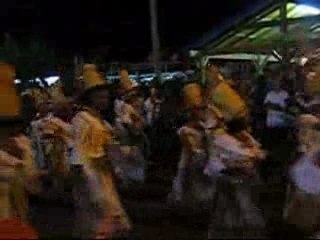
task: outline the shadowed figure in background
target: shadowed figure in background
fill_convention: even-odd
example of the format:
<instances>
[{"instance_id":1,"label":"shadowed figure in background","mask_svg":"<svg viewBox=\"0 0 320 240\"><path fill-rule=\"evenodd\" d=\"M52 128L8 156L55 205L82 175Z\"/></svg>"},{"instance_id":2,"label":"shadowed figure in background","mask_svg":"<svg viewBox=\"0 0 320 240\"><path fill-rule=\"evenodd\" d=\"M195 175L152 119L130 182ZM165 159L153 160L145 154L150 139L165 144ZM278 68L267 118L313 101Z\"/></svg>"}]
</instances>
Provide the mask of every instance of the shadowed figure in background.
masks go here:
<instances>
[{"instance_id":1,"label":"shadowed figure in background","mask_svg":"<svg viewBox=\"0 0 320 240\"><path fill-rule=\"evenodd\" d=\"M186 120L182 110L183 100L181 93L184 83L178 80L174 80L169 82L164 83L161 95L164 99L160 107L160 111L159 118L155 121L153 126L154 132L153 137L150 141L153 143L152 154L151 158L160 168L169 170L170 177L175 175L176 167L177 163L179 160L179 156L181 149L179 138L177 134L177 130L183 125Z\"/></svg>"}]
</instances>

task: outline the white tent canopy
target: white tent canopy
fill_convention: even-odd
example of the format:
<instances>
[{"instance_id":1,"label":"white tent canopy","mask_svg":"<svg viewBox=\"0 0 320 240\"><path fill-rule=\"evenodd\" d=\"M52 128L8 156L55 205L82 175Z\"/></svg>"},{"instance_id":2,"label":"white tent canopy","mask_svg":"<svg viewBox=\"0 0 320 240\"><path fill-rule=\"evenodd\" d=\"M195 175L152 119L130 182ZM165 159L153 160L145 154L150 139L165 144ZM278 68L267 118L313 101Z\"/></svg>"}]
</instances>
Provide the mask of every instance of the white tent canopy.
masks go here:
<instances>
[{"instance_id":1,"label":"white tent canopy","mask_svg":"<svg viewBox=\"0 0 320 240\"><path fill-rule=\"evenodd\" d=\"M271 62L276 63L280 61L275 57L273 55L259 54L240 53L235 53L233 54L221 54L208 56L208 60L225 60L244 61L264 61L267 59L268 62Z\"/></svg>"}]
</instances>

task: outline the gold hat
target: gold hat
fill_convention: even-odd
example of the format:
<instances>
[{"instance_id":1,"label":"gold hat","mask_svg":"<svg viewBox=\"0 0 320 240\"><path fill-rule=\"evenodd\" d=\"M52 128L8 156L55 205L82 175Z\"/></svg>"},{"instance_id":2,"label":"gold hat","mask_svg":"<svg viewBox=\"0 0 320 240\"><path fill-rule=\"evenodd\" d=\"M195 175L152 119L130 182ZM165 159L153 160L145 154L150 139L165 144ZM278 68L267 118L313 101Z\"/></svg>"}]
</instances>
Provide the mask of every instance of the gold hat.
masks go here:
<instances>
[{"instance_id":1,"label":"gold hat","mask_svg":"<svg viewBox=\"0 0 320 240\"><path fill-rule=\"evenodd\" d=\"M8 64L4 63L0 63L0 121L13 121L18 120L21 116L20 117L21 105L21 100L19 96L17 94L14 81L15 79L15 71L14 67Z\"/></svg>"},{"instance_id":2,"label":"gold hat","mask_svg":"<svg viewBox=\"0 0 320 240\"><path fill-rule=\"evenodd\" d=\"M91 64L85 64L83 70L83 76L84 92L86 92L95 88L104 87L108 86L107 85L107 81L103 78L101 74L97 72L97 69L95 65Z\"/></svg>"},{"instance_id":3,"label":"gold hat","mask_svg":"<svg viewBox=\"0 0 320 240\"><path fill-rule=\"evenodd\" d=\"M186 108L190 109L191 108L201 107L205 105L204 103L204 99L202 93L202 89L200 85L196 83L189 83L191 84L187 84L183 89L184 101Z\"/></svg>"},{"instance_id":4,"label":"gold hat","mask_svg":"<svg viewBox=\"0 0 320 240\"><path fill-rule=\"evenodd\" d=\"M135 84L129 79L129 75L127 70L123 69L121 70L120 71L120 88L126 92L128 92L136 88Z\"/></svg>"}]
</instances>

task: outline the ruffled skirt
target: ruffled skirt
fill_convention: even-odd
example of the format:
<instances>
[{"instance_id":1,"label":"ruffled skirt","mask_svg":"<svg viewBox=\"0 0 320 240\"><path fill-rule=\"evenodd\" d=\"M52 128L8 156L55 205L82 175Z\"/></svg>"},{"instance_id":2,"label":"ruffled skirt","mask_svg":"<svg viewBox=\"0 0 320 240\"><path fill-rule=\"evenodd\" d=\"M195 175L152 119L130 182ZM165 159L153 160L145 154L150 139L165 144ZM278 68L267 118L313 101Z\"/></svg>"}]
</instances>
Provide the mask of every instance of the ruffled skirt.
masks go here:
<instances>
[{"instance_id":1,"label":"ruffled skirt","mask_svg":"<svg viewBox=\"0 0 320 240\"><path fill-rule=\"evenodd\" d=\"M115 187L113 178L111 173L98 173L92 169L86 167L83 172L75 174L74 181L73 195L76 208L76 213L74 227L74 232L73 236L77 238L83 238L85 239L94 238L97 230L98 226L105 222L110 222L110 217L116 217L119 224L130 228L130 223L121 203L118 193ZM105 216L107 212L109 216Z\"/></svg>"},{"instance_id":2,"label":"ruffled skirt","mask_svg":"<svg viewBox=\"0 0 320 240\"><path fill-rule=\"evenodd\" d=\"M141 151L138 147L132 146L127 146L123 147L114 145L112 151L110 151L110 156L112 160L112 163L114 167L115 173L117 177L120 181L126 185L133 183L144 183L145 177L145 171L146 165L144 157ZM124 152L125 148L129 153Z\"/></svg>"},{"instance_id":3,"label":"ruffled skirt","mask_svg":"<svg viewBox=\"0 0 320 240\"><path fill-rule=\"evenodd\" d=\"M216 178L216 185L217 189L213 203L213 209L212 220L209 229L209 239L220 238L237 238L248 239L252 238L256 239L266 237L265 228L265 222L261 211L254 202L253 192L252 190L253 184L259 180L245 177L220 176Z\"/></svg>"}]
</instances>

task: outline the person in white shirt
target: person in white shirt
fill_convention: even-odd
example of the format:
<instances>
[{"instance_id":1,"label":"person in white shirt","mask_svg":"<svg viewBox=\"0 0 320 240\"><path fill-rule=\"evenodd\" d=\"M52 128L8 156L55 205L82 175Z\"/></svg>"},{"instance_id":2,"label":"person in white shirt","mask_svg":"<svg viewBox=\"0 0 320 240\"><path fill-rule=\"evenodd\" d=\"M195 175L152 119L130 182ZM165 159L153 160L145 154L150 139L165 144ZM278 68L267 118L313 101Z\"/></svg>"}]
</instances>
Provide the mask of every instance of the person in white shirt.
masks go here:
<instances>
[{"instance_id":1,"label":"person in white shirt","mask_svg":"<svg viewBox=\"0 0 320 240\"><path fill-rule=\"evenodd\" d=\"M264 146L269 152L270 161L268 161L261 167L262 171L262 177L267 181L271 180L274 181L282 181L282 177L284 176L285 166L288 159L289 148L291 148L290 141L288 141L289 128L287 110L287 103L289 99L289 95L287 91L283 90L281 87L281 83L278 78L274 83L274 89L268 93L264 101L267 112L267 117L266 122L267 128L263 135L265 136Z\"/></svg>"},{"instance_id":2,"label":"person in white shirt","mask_svg":"<svg viewBox=\"0 0 320 240\"><path fill-rule=\"evenodd\" d=\"M285 110L287 106L287 101L289 98L289 94L284 90L280 87L280 83L276 81L275 85L274 90L270 91L267 95L264 102L267 108L267 119L266 123L268 128L282 128L286 126L286 117Z\"/></svg>"},{"instance_id":3,"label":"person in white shirt","mask_svg":"<svg viewBox=\"0 0 320 240\"><path fill-rule=\"evenodd\" d=\"M159 96L158 90L155 88L151 88L150 92L150 96L144 103L145 119L146 117L146 124L150 127L153 125L154 121L158 119L160 112L160 108L161 100Z\"/></svg>"}]
</instances>

